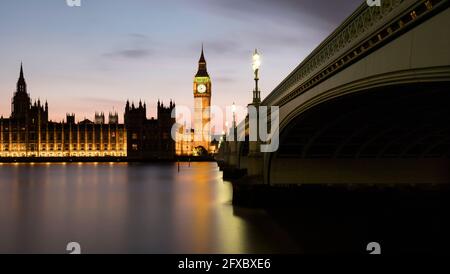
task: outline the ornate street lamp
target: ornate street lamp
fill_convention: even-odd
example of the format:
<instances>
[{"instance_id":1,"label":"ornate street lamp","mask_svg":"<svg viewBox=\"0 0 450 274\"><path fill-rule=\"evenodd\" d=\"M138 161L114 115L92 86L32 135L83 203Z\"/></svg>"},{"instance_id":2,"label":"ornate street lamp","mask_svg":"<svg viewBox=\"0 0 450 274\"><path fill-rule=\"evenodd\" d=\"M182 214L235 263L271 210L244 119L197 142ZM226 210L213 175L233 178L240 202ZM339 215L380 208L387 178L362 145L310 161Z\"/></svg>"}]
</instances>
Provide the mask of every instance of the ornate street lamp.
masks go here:
<instances>
[{"instance_id":1,"label":"ornate street lamp","mask_svg":"<svg viewBox=\"0 0 450 274\"><path fill-rule=\"evenodd\" d=\"M258 52L256 48L252 58L253 59L252 66L254 72L255 88L253 92L253 104L257 104L261 103L260 93L258 85L259 77L259 69L261 65L261 56Z\"/></svg>"}]
</instances>

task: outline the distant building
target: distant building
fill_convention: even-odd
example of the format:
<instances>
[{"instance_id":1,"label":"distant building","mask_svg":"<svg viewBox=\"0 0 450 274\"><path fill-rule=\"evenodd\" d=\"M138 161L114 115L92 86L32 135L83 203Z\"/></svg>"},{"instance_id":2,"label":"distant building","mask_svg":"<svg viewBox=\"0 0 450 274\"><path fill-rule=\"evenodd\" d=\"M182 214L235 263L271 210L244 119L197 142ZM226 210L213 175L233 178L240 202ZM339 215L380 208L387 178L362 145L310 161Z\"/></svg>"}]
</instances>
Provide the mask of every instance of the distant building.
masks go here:
<instances>
[{"instance_id":1,"label":"distant building","mask_svg":"<svg viewBox=\"0 0 450 274\"><path fill-rule=\"evenodd\" d=\"M168 159L173 159L175 155L175 142L171 136L171 131L176 119L172 117L172 112L175 108L175 104L171 101L167 107L158 100L157 109L157 119L147 119L146 114L146 103L139 102L137 108L134 104L127 101L125 111L125 122L127 130L127 138L128 142L127 146L128 158L132 160L137 159L159 159L163 160Z\"/></svg>"},{"instance_id":2,"label":"distant building","mask_svg":"<svg viewBox=\"0 0 450 274\"><path fill-rule=\"evenodd\" d=\"M118 113L116 112L114 113L109 113L109 118L108 120L110 124L118 124L119 122Z\"/></svg>"},{"instance_id":3,"label":"distant building","mask_svg":"<svg viewBox=\"0 0 450 274\"><path fill-rule=\"evenodd\" d=\"M53 122L48 120L49 110L48 103L43 104L39 101L32 103L27 90L27 85L25 80L22 65L19 78L12 102L12 112L10 118L0 118L0 158L10 158L31 157L42 158L65 157L69 158L104 157L117 157L135 160L156 159L169 159L175 156L175 142L169 137L173 123L171 112L176 105L171 102L169 107L165 108L162 104L158 103L158 119L146 120L146 107L140 103L139 108L131 107L127 101L125 112L125 124L119 124L118 113L110 113L106 124L104 113L96 113L93 121L86 119L80 122L75 123L75 114L67 114L65 122Z\"/></svg>"},{"instance_id":4,"label":"distant building","mask_svg":"<svg viewBox=\"0 0 450 274\"><path fill-rule=\"evenodd\" d=\"M95 124L105 124L105 118L104 113L97 113L96 111L94 121Z\"/></svg>"}]
</instances>

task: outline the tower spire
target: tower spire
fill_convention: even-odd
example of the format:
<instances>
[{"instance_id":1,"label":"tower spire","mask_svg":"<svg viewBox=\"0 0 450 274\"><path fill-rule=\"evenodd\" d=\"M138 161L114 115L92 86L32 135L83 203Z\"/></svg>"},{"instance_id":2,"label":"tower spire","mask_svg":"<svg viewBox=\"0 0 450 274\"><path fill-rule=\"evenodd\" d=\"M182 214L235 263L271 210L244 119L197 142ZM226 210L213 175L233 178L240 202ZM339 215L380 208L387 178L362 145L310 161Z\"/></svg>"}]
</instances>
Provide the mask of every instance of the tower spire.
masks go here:
<instances>
[{"instance_id":1,"label":"tower spire","mask_svg":"<svg viewBox=\"0 0 450 274\"><path fill-rule=\"evenodd\" d=\"M23 64L21 61L20 71L20 75L17 84L17 92L27 92L26 86L26 82L24 77L23 68Z\"/></svg>"},{"instance_id":2,"label":"tower spire","mask_svg":"<svg viewBox=\"0 0 450 274\"><path fill-rule=\"evenodd\" d=\"M204 54L204 49L203 44L202 42L201 54L200 58L198 63L199 63L198 67L198 71L195 77L209 77L207 70L206 60Z\"/></svg>"},{"instance_id":3,"label":"tower spire","mask_svg":"<svg viewBox=\"0 0 450 274\"><path fill-rule=\"evenodd\" d=\"M12 102L12 118L21 119L25 119L27 116L29 111L32 104L31 100L27 92L27 88L24 76L23 69L23 64L21 63L20 71L20 75L17 84L17 89L14 95Z\"/></svg>"},{"instance_id":4,"label":"tower spire","mask_svg":"<svg viewBox=\"0 0 450 274\"><path fill-rule=\"evenodd\" d=\"M206 61L204 55L204 46L202 42L201 51L201 56L199 62L200 63L206 63Z\"/></svg>"},{"instance_id":5,"label":"tower spire","mask_svg":"<svg viewBox=\"0 0 450 274\"><path fill-rule=\"evenodd\" d=\"M20 73L20 79L23 79L24 78L23 73L23 62L21 62Z\"/></svg>"}]
</instances>

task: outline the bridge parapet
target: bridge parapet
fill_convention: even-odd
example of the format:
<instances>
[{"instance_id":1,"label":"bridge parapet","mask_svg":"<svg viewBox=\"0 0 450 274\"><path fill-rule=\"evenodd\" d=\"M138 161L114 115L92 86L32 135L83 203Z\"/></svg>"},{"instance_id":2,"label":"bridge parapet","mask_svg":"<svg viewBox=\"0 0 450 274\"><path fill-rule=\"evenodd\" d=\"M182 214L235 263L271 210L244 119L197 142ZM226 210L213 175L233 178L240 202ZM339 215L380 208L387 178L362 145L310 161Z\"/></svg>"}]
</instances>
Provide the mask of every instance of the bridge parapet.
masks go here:
<instances>
[{"instance_id":1,"label":"bridge parapet","mask_svg":"<svg viewBox=\"0 0 450 274\"><path fill-rule=\"evenodd\" d=\"M297 96L354 62L360 59L411 27L422 18L449 4L449 0L384 0L381 7L370 7L364 3L329 36L292 72L263 100L262 105L273 105L282 106Z\"/></svg>"}]
</instances>

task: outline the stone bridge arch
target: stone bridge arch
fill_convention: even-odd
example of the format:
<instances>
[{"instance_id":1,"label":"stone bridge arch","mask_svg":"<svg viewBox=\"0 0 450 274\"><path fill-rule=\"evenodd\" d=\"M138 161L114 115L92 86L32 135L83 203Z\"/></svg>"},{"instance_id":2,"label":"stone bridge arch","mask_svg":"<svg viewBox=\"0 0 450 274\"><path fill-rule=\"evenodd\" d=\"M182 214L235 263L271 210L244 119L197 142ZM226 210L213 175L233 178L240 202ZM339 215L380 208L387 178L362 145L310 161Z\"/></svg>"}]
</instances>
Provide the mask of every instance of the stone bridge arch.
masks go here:
<instances>
[{"instance_id":1,"label":"stone bridge arch","mask_svg":"<svg viewBox=\"0 0 450 274\"><path fill-rule=\"evenodd\" d=\"M450 83L441 79L426 82L417 77L416 81L403 84L398 83L364 89L339 96L329 96L321 101L308 102L291 113L280 122L280 147L277 152L265 155L265 182L269 184L366 184L431 183L436 184L449 182L450 118Z\"/></svg>"}]
</instances>

